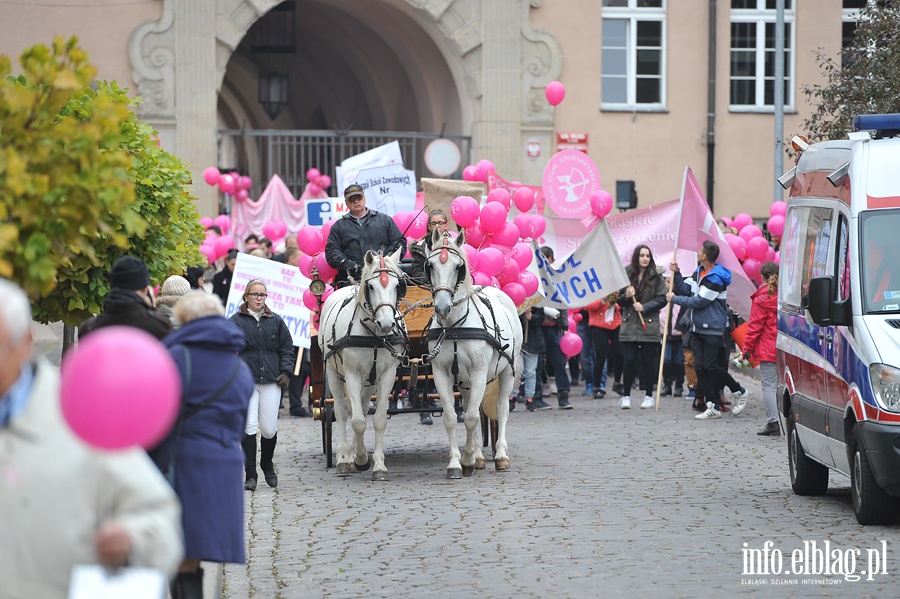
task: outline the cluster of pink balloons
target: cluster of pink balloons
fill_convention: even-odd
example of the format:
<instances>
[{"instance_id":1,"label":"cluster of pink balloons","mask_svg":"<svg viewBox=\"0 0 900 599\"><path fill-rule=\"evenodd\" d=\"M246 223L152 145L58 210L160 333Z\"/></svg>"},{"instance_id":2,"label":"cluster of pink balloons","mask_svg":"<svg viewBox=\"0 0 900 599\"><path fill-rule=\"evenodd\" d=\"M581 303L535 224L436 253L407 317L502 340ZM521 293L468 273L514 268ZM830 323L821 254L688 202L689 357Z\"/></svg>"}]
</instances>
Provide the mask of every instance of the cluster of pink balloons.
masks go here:
<instances>
[{"instance_id":1,"label":"cluster of pink balloons","mask_svg":"<svg viewBox=\"0 0 900 599\"><path fill-rule=\"evenodd\" d=\"M215 167L210 166L204 170L203 177L205 182L212 186L218 185L220 191L226 194L231 194L238 201L246 201L249 197L249 190L252 186L253 182L249 176L241 176L238 172L234 171L226 174L221 172Z\"/></svg>"},{"instance_id":2,"label":"cluster of pink balloons","mask_svg":"<svg viewBox=\"0 0 900 599\"><path fill-rule=\"evenodd\" d=\"M200 218L200 223L207 228L207 234L199 250L207 259L211 266L217 259L227 255L228 252L235 247L234 239L227 234L230 228L230 218L226 215L220 215L213 219L206 217ZM218 226L222 233L221 237L214 231L208 229L213 225Z\"/></svg>"},{"instance_id":3,"label":"cluster of pink balloons","mask_svg":"<svg viewBox=\"0 0 900 599\"><path fill-rule=\"evenodd\" d=\"M298 266L302 274L311 280L317 276L327 283L326 290L321 297L322 304L333 293L334 289L330 283L339 272L327 263L324 252L330 230L335 221L328 221L320 228L308 225L300 229L297 235L298 248L301 253ZM303 304L313 312L313 324L317 329L319 325L319 301L308 289L303 293Z\"/></svg>"},{"instance_id":4,"label":"cluster of pink balloons","mask_svg":"<svg viewBox=\"0 0 900 599\"><path fill-rule=\"evenodd\" d=\"M490 160L482 159L476 163L465 167L462 173L462 177L465 181L480 182L487 182L487 176L489 172L495 171L494 165Z\"/></svg>"},{"instance_id":5,"label":"cluster of pink balloons","mask_svg":"<svg viewBox=\"0 0 900 599\"><path fill-rule=\"evenodd\" d=\"M287 226L282 220L275 220L265 223L262 230L264 236L271 240L276 244L286 237L287 233Z\"/></svg>"},{"instance_id":6,"label":"cluster of pink balloons","mask_svg":"<svg viewBox=\"0 0 900 599\"><path fill-rule=\"evenodd\" d=\"M318 168L309 168L306 173L307 185L305 191L314 196L317 196L327 189L331 187L332 181L328 175L323 175Z\"/></svg>"},{"instance_id":7,"label":"cluster of pink balloons","mask_svg":"<svg viewBox=\"0 0 900 599\"><path fill-rule=\"evenodd\" d=\"M480 208L476 200L468 196L460 196L454 199L450 208L451 218L464 229L466 243L462 246L466 253L473 282L477 285L492 286L500 289L510 297L517 306L536 293L539 287L539 279L527 269L534 257L530 245L525 240L538 239L545 231L546 223L540 215L529 213L518 214L512 222L507 220L512 202L520 209L531 209L534 203L533 194L529 188L520 187L511 195L507 189L497 188L489 193L484 207Z\"/></svg>"},{"instance_id":8,"label":"cluster of pink balloons","mask_svg":"<svg viewBox=\"0 0 900 599\"><path fill-rule=\"evenodd\" d=\"M753 280L758 280L760 269L763 263L769 261L780 263L780 252L776 252L770 245L761 228L753 223L753 219L748 213L739 213L733 219L723 218L726 224L738 230L738 234L725 233L725 239L742 265L746 274ZM786 212L786 203L777 200L770 208L770 215L766 227L769 233L774 236L780 237L784 231L784 216Z\"/></svg>"},{"instance_id":9,"label":"cluster of pink balloons","mask_svg":"<svg viewBox=\"0 0 900 599\"><path fill-rule=\"evenodd\" d=\"M150 449L163 439L173 424L180 408L181 381L178 369L165 347L153 336L135 327L113 326L97 330L67 353L61 365L60 400L63 415L72 431L89 445L108 450L118 450L135 446Z\"/></svg>"}]
</instances>

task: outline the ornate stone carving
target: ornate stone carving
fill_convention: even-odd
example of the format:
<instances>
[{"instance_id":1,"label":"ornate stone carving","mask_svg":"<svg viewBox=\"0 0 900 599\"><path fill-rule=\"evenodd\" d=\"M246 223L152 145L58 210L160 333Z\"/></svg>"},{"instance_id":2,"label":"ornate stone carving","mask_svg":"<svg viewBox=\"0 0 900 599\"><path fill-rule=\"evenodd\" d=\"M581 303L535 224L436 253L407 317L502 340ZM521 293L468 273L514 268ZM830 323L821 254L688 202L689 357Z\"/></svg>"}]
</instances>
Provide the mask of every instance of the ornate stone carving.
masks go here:
<instances>
[{"instance_id":1,"label":"ornate stone carving","mask_svg":"<svg viewBox=\"0 0 900 599\"><path fill-rule=\"evenodd\" d=\"M137 113L141 118L156 117L171 119L175 117L174 77L176 66L176 58L174 50L174 14L170 2L166 1L163 7L163 15L159 20L144 22L133 31L129 40L128 50L138 94L144 101L137 107Z\"/></svg>"},{"instance_id":2,"label":"ornate stone carving","mask_svg":"<svg viewBox=\"0 0 900 599\"><path fill-rule=\"evenodd\" d=\"M532 0L529 2L523 1L522 6L525 13L522 19L520 46L521 60L523 111L523 124L553 126L553 110L546 101L543 91L548 83L559 77L562 69L562 52L554 36L543 30L530 28L529 12L531 8L541 7L541 0Z\"/></svg>"}]
</instances>

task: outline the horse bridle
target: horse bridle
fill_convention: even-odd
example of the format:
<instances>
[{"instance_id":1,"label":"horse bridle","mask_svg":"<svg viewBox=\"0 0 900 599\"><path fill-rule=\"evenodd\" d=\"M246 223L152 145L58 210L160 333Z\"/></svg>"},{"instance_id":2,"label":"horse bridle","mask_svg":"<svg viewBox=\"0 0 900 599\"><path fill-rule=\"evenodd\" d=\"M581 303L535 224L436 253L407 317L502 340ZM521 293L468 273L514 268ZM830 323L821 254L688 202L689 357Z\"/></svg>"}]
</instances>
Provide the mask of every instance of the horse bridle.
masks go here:
<instances>
[{"instance_id":1,"label":"horse bridle","mask_svg":"<svg viewBox=\"0 0 900 599\"><path fill-rule=\"evenodd\" d=\"M442 290L447 291L451 294L451 298L455 296L456 292L463 281L465 276L465 265L467 258L456 248L449 243L450 237L446 232L442 237L442 245L433 249L428 257L425 264L426 278L432 290L432 295ZM461 259L461 264L457 268L457 278L453 289L445 286L434 287L431 281L431 266L430 262L434 255L439 252L439 260L442 264L447 262L450 253L456 254Z\"/></svg>"},{"instance_id":2,"label":"horse bridle","mask_svg":"<svg viewBox=\"0 0 900 599\"><path fill-rule=\"evenodd\" d=\"M364 296L366 304L373 316L381 307L387 306L396 314L398 311L397 304L401 298L405 295L406 289L406 282L402 276L396 273L385 265L385 260L383 256L379 256L379 267L373 271L373 275L361 283L364 287ZM398 278L397 293L397 301L393 304L387 302L383 302L373 307L370 300L368 283L377 277L381 286L387 288L391 276Z\"/></svg>"}]
</instances>

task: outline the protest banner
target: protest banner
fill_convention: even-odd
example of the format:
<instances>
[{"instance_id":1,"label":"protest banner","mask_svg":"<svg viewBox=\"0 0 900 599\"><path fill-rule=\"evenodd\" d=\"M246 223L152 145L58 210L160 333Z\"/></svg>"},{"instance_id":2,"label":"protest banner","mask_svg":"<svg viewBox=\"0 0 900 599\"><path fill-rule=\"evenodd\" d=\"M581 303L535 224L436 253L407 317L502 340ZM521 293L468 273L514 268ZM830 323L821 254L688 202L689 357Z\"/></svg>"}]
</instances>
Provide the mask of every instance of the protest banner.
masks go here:
<instances>
[{"instance_id":1,"label":"protest banner","mask_svg":"<svg viewBox=\"0 0 900 599\"><path fill-rule=\"evenodd\" d=\"M303 276L297 267L242 253L237 256L226 306L226 317L230 317L237 312L243 300L242 296L248 282L253 279L260 279L265 282L267 289L266 305L283 319L292 335L294 346L308 349L310 345L310 310L303 305L302 298L303 293L309 286L310 280Z\"/></svg>"},{"instance_id":2,"label":"protest banner","mask_svg":"<svg viewBox=\"0 0 900 599\"><path fill-rule=\"evenodd\" d=\"M416 180L414 171L404 169L403 164L392 164L390 165L361 169L355 178L348 179L348 184L358 184L363 188L366 199L366 207L392 216L400 212L414 211L416 203Z\"/></svg>"},{"instance_id":3,"label":"protest banner","mask_svg":"<svg viewBox=\"0 0 900 599\"><path fill-rule=\"evenodd\" d=\"M342 195L344 189L359 176L359 171L364 169L395 164L404 164L399 144L397 140L350 157L341 162L341 166L335 167L336 173L335 179L338 192Z\"/></svg>"},{"instance_id":4,"label":"protest banner","mask_svg":"<svg viewBox=\"0 0 900 599\"><path fill-rule=\"evenodd\" d=\"M450 205L455 198L461 196L469 196L480 202L484 194L484 184L480 182L475 182L447 179L421 178L424 204L430 210L442 210L445 214L450 215Z\"/></svg>"}]
</instances>

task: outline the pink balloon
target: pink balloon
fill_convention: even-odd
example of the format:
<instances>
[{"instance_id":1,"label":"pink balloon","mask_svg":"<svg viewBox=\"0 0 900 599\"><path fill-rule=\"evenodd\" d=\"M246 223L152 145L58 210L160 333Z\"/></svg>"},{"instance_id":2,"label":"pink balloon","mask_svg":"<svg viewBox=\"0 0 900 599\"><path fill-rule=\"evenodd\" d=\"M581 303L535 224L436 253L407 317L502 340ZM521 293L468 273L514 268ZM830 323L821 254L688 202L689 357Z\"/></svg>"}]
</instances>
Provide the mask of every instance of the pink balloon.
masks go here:
<instances>
[{"instance_id":1,"label":"pink balloon","mask_svg":"<svg viewBox=\"0 0 900 599\"><path fill-rule=\"evenodd\" d=\"M485 234L481 227L480 223L476 222L465 230L465 240L475 248L480 248L486 243Z\"/></svg>"},{"instance_id":2,"label":"pink balloon","mask_svg":"<svg viewBox=\"0 0 900 599\"><path fill-rule=\"evenodd\" d=\"M525 300L527 296L524 287L519 283L514 281L506 284L501 289L513 302L516 306L520 306Z\"/></svg>"},{"instance_id":3,"label":"pink balloon","mask_svg":"<svg viewBox=\"0 0 900 599\"><path fill-rule=\"evenodd\" d=\"M220 228L223 234L227 234L229 230L230 226L230 219L228 215L223 214L219 215L215 218L214 224Z\"/></svg>"},{"instance_id":4,"label":"pink balloon","mask_svg":"<svg viewBox=\"0 0 900 599\"><path fill-rule=\"evenodd\" d=\"M760 273L761 263L759 260L752 258L748 258L744 260L742 265L745 273L752 279L757 279Z\"/></svg>"},{"instance_id":5,"label":"pink balloon","mask_svg":"<svg viewBox=\"0 0 900 599\"><path fill-rule=\"evenodd\" d=\"M491 277L490 280L490 286L495 288L499 290L500 288L501 290L501 286L499 282L496 277Z\"/></svg>"},{"instance_id":6,"label":"pink balloon","mask_svg":"<svg viewBox=\"0 0 900 599\"><path fill-rule=\"evenodd\" d=\"M201 245L199 249L200 253L204 255L207 259L209 264L211 265L218 259L218 254L215 247L211 245Z\"/></svg>"},{"instance_id":7,"label":"pink balloon","mask_svg":"<svg viewBox=\"0 0 900 599\"><path fill-rule=\"evenodd\" d=\"M528 212L534 206L534 193L529 187L518 187L513 194L513 201L517 209L522 212Z\"/></svg>"},{"instance_id":8,"label":"pink balloon","mask_svg":"<svg viewBox=\"0 0 900 599\"><path fill-rule=\"evenodd\" d=\"M215 185L218 183L220 176L220 171L215 167L210 166L205 169L203 175L204 181L209 185Z\"/></svg>"},{"instance_id":9,"label":"pink balloon","mask_svg":"<svg viewBox=\"0 0 900 599\"><path fill-rule=\"evenodd\" d=\"M576 312L575 314L570 317L570 321L573 320L576 324L582 322L583 318L583 316L581 312Z\"/></svg>"},{"instance_id":10,"label":"pink balloon","mask_svg":"<svg viewBox=\"0 0 900 599\"><path fill-rule=\"evenodd\" d=\"M316 181L317 185L324 190L331 187L332 181L329 175L321 175ZM323 296L324 298L324 293Z\"/></svg>"},{"instance_id":11,"label":"pink balloon","mask_svg":"<svg viewBox=\"0 0 900 599\"><path fill-rule=\"evenodd\" d=\"M770 234L778 237L783 236L785 224L785 216L777 214L770 217L767 223L767 229Z\"/></svg>"},{"instance_id":12,"label":"pink balloon","mask_svg":"<svg viewBox=\"0 0 900 599\"><path fill-rule=\"evenodd\" d=\"M392 217L395 223L402 233L409 234L409 228L413 222L414 216L411 212L401 211L396 213Z\"/></svg>"},{"instance_id":13,"label":"pink balloon","mask_svg":"<svg viewBox=\"0 0 900 599\"><path fill-rule=\"evenodd\" d=\"M545 96L547 100L552 106L556 106L560 104L564 98L566 91L564 85L558 81L552 81L545 87Z\"/></svg>"},{"instance_id":14,"label":"pink balloon","mask_svg":"<svg viewBox=\"0 0 900 599\"><path fill-rule=\"evenodd\" d=\"M321 194L322 190L319 186L314 183L309 183L307 186L307 190L309 194L313 196L317 196Z\"/></svg>"},{"instance_id":15,"label":"pink balloon","mask_svg":"<svg viewBox=\"0 0 900 599\"><path fill-rule=\"evenodd\" d=\"M278 226L273 220L264 224L262 231L264 236L271 240L278 239L277 235L278 231Z\"/></svg>"},{"instance_id":16,"label":"pink balloon","mask_svg":"<svg viewBox=\"0 0 900 599\"><path fill-rule=\"evenodd\" d=\"M483 207L479 218L482 230L487 233L495 233L501 229L506 221L508 210L503 205L498 202L488 203Z\"/></svg>"},{"instance_id":17,"label":"pink balloon","mask_svg":"<svg viewBox=\"0 0 900 599\"><path fill-rule=\"evenodd\" d=\"M212 218L208 217L201 217L199 221L201 225L205 227L206 228L208 228L214 225L214 221Z\"/></svg>"},{"instance_id":18,"label":"pink balloon","mask_svg":"<svg viewBox=\"0 0 900 599\"><path fill-rule=\"evenodd\" d=\"M490 286L492 277L480 271L473 271L471 274L473 284L481 286Z\"/></svg>"},{"instance_id":19,"label":"pink balloon","mask_svg":"<svg viewBox=\"0 0 900 599\"><path fill-rule=\"evenodd\" d=\"M313 259L313 265L318 271L318 275L323 281L328 281L334 278L339 272L328 264L324 253L320 253Z\"/></svg>"},{"instance_id":20,"label":"pink balloon","mask_svg":"<svg viewBox=\"0 0 900 599\"><path fill-rule=\"evenodd\" d=\"M579 354L583 347L583 343L581 339L577 334L569 332L565 332L560 340L560 349L569 358Z\"/></svg>"},{"instance_id":21,"label":"pink balloon","mask_svg":"<svg viewBox=\"0 0 900 599\"><path fill-rule=\"evenodd\" d=\"M463 180L472 182L479 181L479 173L477 167L474 165L467 165L463 170L462 176Z\"/></svg>"},{"instance_id":22,"label":"pink balloon","mask_svg":"<svg viewBox=\"0 0 900 599\"><path fill-rule=\"evenodd\" d=\"M729 217L721 217L724 223L729 227L733 226L733 220Z\"/></svg>"},{"instance_id":23,"label":"pink balloon","mask_svg":"<svg viewBox=\"0 0 900 599\"><path fill-rule=\"evenodd\" d=\"M526 297L530 297L537 293L540 283L539 279L531 271L523 270L519 272L518 281L522 285L526 292Z\"/></svg>"},{"instance_id":24,"label":"pink balloon","mask_svg":"<svg viewBox=\"0 0 900 599\"><path fill-rule=\"evenodd\" d=\"M569 318L567 326L568 332L575 333L577 334L577 322L573 318Z\"/></svg>"},{"instance_id":25,"label":"pink balloon","mask_svg":"<svg viewBox=\"0 0 900 599\"><path fill-rule=\"evenodd\" d=\"M321 297L322 297L321 301L324 303L328 298L335 290L335 289L332 285L328 284L327 283L326 288Z\"/></svg>"},{"instance_id":26,"label":"pink balloon","mask_svg":"<svg viewBox=\"0 0 900 599\"><path fill-rule=\"evenodd\" d=\"M234 178L230 174L220 175L220 177L218 180L218 185L220 190L224 193L232 193L235 189L235 185Z\"/></svg>"},{"instance_id":27,"label":"pink balloon","mask_svg":"<svg viewBox=\"0 0 900 599\"><path fill-rule=\"evenodd\" d=\"M770 261L774 262L776 258L776 251L770 246L769 246L766 254L765 261Z\"/></svg>"},{"instance_id":28,"label":"pink balloon","mask_svg":"<svg viewBox=\"0 0 900 599\"><path fill-rule=\"evenodd\" d=\"M241 176L238 182L238 187L244 190L248 190L252 187L253 181L249 176Z\"/></svg>"},{"instance_id":29,"label":"pink balloon","mask_svg":"<svg viewBox=\"0 0 900 599\"><path fill-rule=\"evenodd\" d=\"M516 261L510 258L505 264L502 270L497 276L498 280L504 286L509 283L518 281L518 276L521 269Z\"/></svg>"},{"instance_id":30,"label":"pink balloon","mask_svg":"<svg viewBox=\"0 0 900 599\"><path fill-rule=\"evenodd\" d=\"M485 202L500 202L508 211L510 207L510 194L507 189L497 188L490 191Z\"/></svg>"},{"instance_id":31,"label":"pink balloon","mask_svg":"<svg viewBox=\"0 0 900 599\"><path fill-rule=\"evenodd\" d=\"M322 225L321 230L322 235L325 242L327 243L328 236L332 227L333 227L336 221L332 219L331 221L327 221ZM324 242L323 247L324 249Z\"/></svg>"},{"instance_id":32,"label":"pink balloon","mask_svg":"<svg viewBox=\"0 0 900 599\"><path fill-rule=\"evenodd\" d=\"M302 295L302 301L304 306L313 311L318 310L318 301L315 295L308 289L305 289Z\"/></svg>"},{"instance_id":33,"label":"pink balloon","mask_svg":"<svg viewBox=\"0 0 900 599\"><path fill-rule=\"evenodd\" d=\"M749 224L740 229L738 236L749 242L749 240L755 237L762 237L763 235L762 230L757 226L753 224Z\"/></svg>"},{"instance_id":34,"label":"pink balloon","mask_svg":"<svg viewBox=\"0 0 900 599\"><path fill-rule=\"evenodd\" d=\"M782 216L786 215L787 205L784 201L774 201L770 208L770 216L780 215Z\"/></svg>"},{"instance_id":35,"label":"pink balloon","mask_svg":"<svg viewBox=\"0 0 900 599\"><path fill-rule=\"evenodd\" d=\"M302 252L299 257L298 263L298 267L301 273L307 278L312 278L311 273L313 260L313 256L308 255Z\"/></svg>"},{"instance_id":36,"label":"pink balloon","mask_svg":"<svg viewBox=\"0 0 900 599\"><path fill-rule=\"evenodd\" d=\"M137 446L152 448L168 433L179 411L181 391L181 378L176 364L164 346L154 336L134 327L112 326L97 330L66 354L62 362L60 385L60 402L64 418L73 432L90 445L107 450L114 450Z\"/></svg>"},{"instance_id":37,"label":"pink balloon","mask_svg":"<svg viewBox=\"0 0 900 599\"><path fill-rule=\"evenodd\" d=\"M249 197L249 193L247 189L240 189L235 192L234 196L237 201L246 201Z\"/></svg>"},{"instance_id":38,"label":"pink balloon","mask_svg":"<svg viewBox=\"0 0 900 599\"><path fill-rule=\"evenodd\" d=\"M478 251L478 267L480 271L489 276L495 276L501 272L504 266L504 256L497 248L485 248Z\"/></svg>"},{"instance_id":39,"label":"pink balloon","mask_svg":"<svg viewBox=\"0 0 900 599\"><path fill-rule=\"evenodd\" d=\"M746 257L747 248L746 241L742 238L727 232L724 236L727 243L728 243L738 260L744 260Z\"/></svg>"},{"instance_id":40,"label":"pink balloon","mask_svg":"<svg viewBox=\"0 0 900 599\"><path fill-rule=\"evenodd\" d=\"M427 231L427 225L430 217L426 211L422 211L415 216L408 231L409 236L417 239L423 237Z\"/></svg>"},{"instance_id":41,"label":"pink balloon","mask_svg":"<svg viewBox=\"0 0 900 599\"><path fill-rule=\"evenodd\" d=\"M462 244L462 248L466 255L468 264L470 271L475 271L477 267L478 257L478 253L476 249L472 246L467 243Z\"/></svg>"},{"instance_id":42,"label":"pink balloon","mask_svg":"<svg viewBox=\"0 0 900 599\"><path fill-rule=\"evenodd\" d=\"M222 236L215 240L214 247L218 256L221 257L226 256L230 250L234 248L235 244L234 239L228 236Z\"/></svg>"},{"instance_id":43,"label":"pink balloon","mask_svg":"<svg viewBox=\"0 0 900 599\"><path fill-rule=\"evenodd\" d=\"M753 218L748 214L743 212L736 215L732 221L732 225L740 232L744 227L753 223Z\"/></svg>"},{"instance_id":44,"label":"pink balloon","mask_svg":"<svg viewBox=\"0 0 900 599\"><path fill-rule=\"evenodd\" d=\"M473 198L469 196L460 196L451 201L450 212L451 218L459 225L466 228L470 227L475 223L479 216L479 206L477 201Z\"/></svg>"},{"instance_id":45,"label":"pink balloon","mask_svg":"<svg viewBox=\"0 0 900 599\"><path fill-rule=\"evenodd\" d=\"M216 232L212 230L208 230L205 238L203 242L204 245L214 246L215 240L219 238L219 236Z\"/></svg>"},{"instance_id":46,"label":"pink balloon","mask_svg":"<svg viewBox=\"0 0 900 599\"><path fill-rule=\"evenodd\" d=\"M481 181L486 181L486 177L487 173L491 171L495 171L494 165L491 161L486 159L482 159L477 162L476 165L482 175Z\"/></svg>"},{"instance_id":47,"label":"pink balloon","mask_svg":"<svg viewBox=\"0 0 900 599\"><path fill-rule=\"evenodd\" d=\"M306 178L308 182L312 183L321 176L321 172L315 168L309 168L306 173Z\"/></svg>"},{"instance_id":48,"label":"pink balloon","mask_svg":"<svg viewBox=\"0 0 900 599\"><path fill-rule=\"evenodd\" d=\"M748 258L759 260L761 262L765 260L768 251L770 247L766 239L762 237L752 237L747 243L746 251Z\"/></svg>"},{"instance_id":49,"label":"pink balloon","mask_svg":"<svg viewBox=\"0 0 900 599\"><path fill-rule=\"evenodd\" d=\"M530 245L520 242L513 247L510 253L510 258L516 262L519 265L520 269L526 269L531 263L534 257Z\"/></svg>"},{"instance_id":50,"label":"pink balloon","mask_svg":"<svg viewBox=\"0 0 900 599\"><path fill-rule=\"evenodd\" d=\"M776 251L775 254L774 262L779 265L780 265L780 251Z\"/></svg>"},{"instance_id":51,"label":"pink balloon","mask_svg":"<svg viewBox=\"0 0 900 599\"><path fill-rule=\"evenodd\" d=\"M519 240L520 236L520 232L517 226L510 222L504 222L504 223L500 230L493 234L492 243L498 245L513 248Z\"/></svg>"},{"instance_id":52,"label":"pink balloon","mask_svg":"<svg viewBox=\"0 0 900 599\"><path fill-rule=\"evenodd\" d=\"M322 236L322 231L313 226L308 225L301 228L297 233L297 246L303 254L315 255L322 251L325 247L325 240Z\"/></svg>"},{"instance_id":53,"label":"pink balloon","mask_svg":"<svg viewBox=\"0 0 900 599\"><path fill-rule=\"evenodd\" d=\"M608 215L612 208L613 203L611 195L607 192L602 190L591 195L590 201L592 212L598 217L603 218Z\"/></svg>"},{"instance_id":54,"label":"pink balloon","mask_svg":"<svg viewBox=\"0 0 900 599\"><path fill-rule=\"evenodd\" d=\"M546 230L546 222L542 216L535 214L526 214L526 224L525 222L526 234L522 236L525 237L536 239L540 238Z\"/></svg>"}]
</instances>

